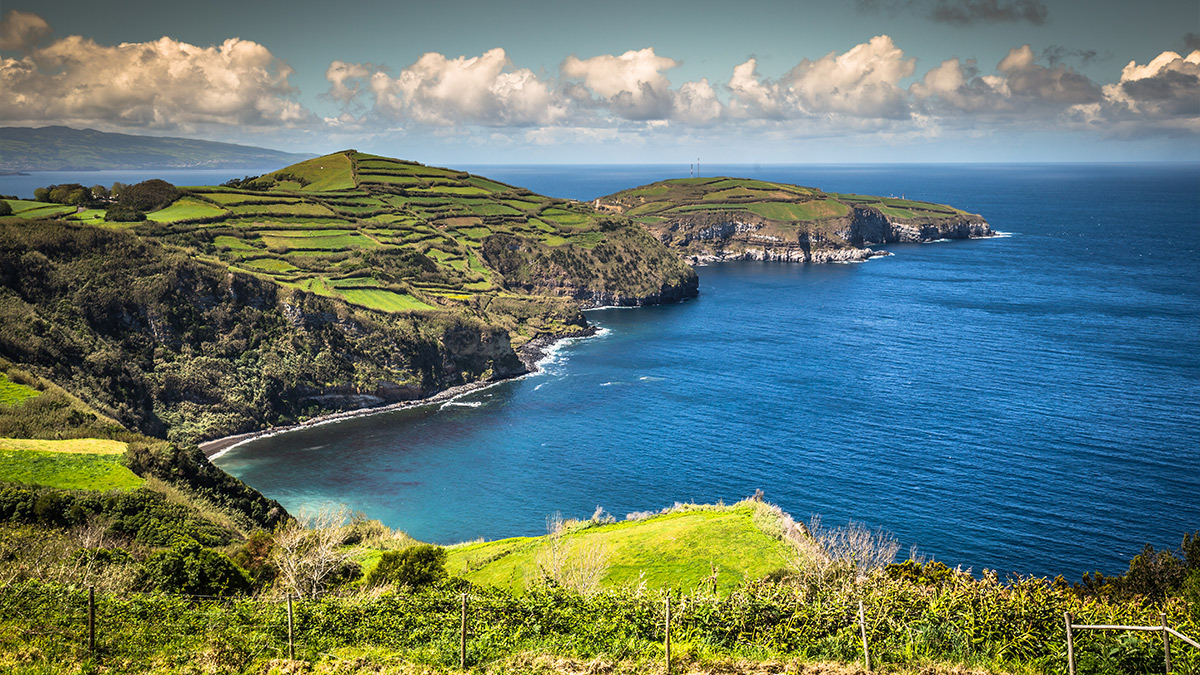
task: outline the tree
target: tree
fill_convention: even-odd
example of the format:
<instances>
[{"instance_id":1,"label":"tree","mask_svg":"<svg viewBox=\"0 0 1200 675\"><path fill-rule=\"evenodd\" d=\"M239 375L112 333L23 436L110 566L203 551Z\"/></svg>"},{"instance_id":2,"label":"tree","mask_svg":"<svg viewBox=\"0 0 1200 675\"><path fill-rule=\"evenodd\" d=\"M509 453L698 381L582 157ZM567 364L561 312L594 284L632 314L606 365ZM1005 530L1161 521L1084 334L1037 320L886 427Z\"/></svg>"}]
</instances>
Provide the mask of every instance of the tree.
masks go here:
<instances>
[{"instance_id":1,"label":"tree","mask_svg":"<svg viewBox=\"0 0 1200 675\"><path fill-rule=\"evenodd\" d=\"M371 572L367 579L367 583L374 586L388 584L399 586L419 587L431 584L446 577L445 563L447 555L444 548L428 544L418 544L399 551L384 552L378 564Z\"/></svg>"},{"instance_id":2,"label":"tree","mask_svg":"<svg viewBox=\"0 0 1200 675\"><path fill-rule=\"evenodd\" d=\"M151 179L125 188L120 191L118 201L121 205L145 212L155 211L164 208L180 197L182 193L174 185L159 179Z\"/></svg>"},{"instance_id":3,"label":"tree","mask_svg":"<svg viewBox=\"0 0 1200 675\"><path fill-rule=\"evenodd\" d=\"M207 549L191 538L178 538L170 550L153 555L144 563L144 580L147 585L158 590L198 595L214 595L223 596L249 593L251 586L251 581L248 575L223 553Z\"/></svg>"},{"instance_id":4,"label":"tree","mask_svg":"<svg viewBox=\"0 0 1200 675\"><path fill-rule=\"evenodd\" d=\"M0 216L4 216L11 215L13 212L11 205L6 201L0 199Z\"/></svg>"},{"instance_id":5,"label":"tree","mask_svg":"<svg viewBox=\"0 0 1200 675\"><path fill-rule=\"evenodd\" d=\"M352 561L350 553L342 548L342 527L348 516L348 510L323 509L314 515L303 514L280 529L276 534L270 557L278 572L277 580L285 591L303 597L316 598L324 594L330 586L358 575L358 565Z\"/></svg>"}]
</instances>

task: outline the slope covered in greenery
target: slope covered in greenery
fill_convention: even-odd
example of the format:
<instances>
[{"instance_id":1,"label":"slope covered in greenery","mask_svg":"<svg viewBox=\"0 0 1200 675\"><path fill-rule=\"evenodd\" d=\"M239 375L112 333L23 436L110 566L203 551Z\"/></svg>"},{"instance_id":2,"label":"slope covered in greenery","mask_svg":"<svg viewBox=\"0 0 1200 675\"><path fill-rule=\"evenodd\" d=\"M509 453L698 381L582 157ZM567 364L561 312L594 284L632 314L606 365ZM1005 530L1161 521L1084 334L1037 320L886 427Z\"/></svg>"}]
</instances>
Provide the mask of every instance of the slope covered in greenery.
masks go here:
<instances>
[{"instance_id":1,"label":"slope covered in greenery","mask_svg":"<svg viewBox=\"0 0 1200 675\"><path fill-rule=\"evenodd\" d=\"M565 526L558 533L462 545L449 549L448 571L478 584L521 592L537 584L550 568L566 579L595 567L597 587L621 587L642 585L651 590L678 589L690 591L702 587L724 593L788 567L795 553L779 537L768 534L756 520L774 518L752 501L728 507L686 505L649 518L609 523L586 521Z\"/></svg>"},{"instance_id":2,"label":"slope covered in greenery","mask_svg":"<svg viewBox=\"0 0 1200 675\"><path fill-rule=\"evenodd\" d=\"M0 313L0 354L62 385L124 425L150 435L191 442L288 423L326 413L422 397L455 385L515 375L524 369L514 350L535 337L570 334L586 327L579 307L591 304L638 304L677 300L696 293L696 273L634 222L600 215L584 204L551 198L461 172L347 151L309 160L266 175L219 186L176 189L158 180L124 188L115 206L147 212L143 222L93 224L95 208L67 214L78 226L52 221L75 208L14 202L15 216L0 224ZM47 212L35 226L23 214ZM133 204L141 193L154 199Z\"/></svg>"},{"instance_id":3,"label":"slope covered in greenery","mask_svg":"<svg viewBox=\"0 0 1200 675\"><path fill-rule=\"evenodd\" d=\"M949 206L901 198L829 193L814 188L742 178L712 177L668 180L619 192L597 200L596 206L603 211L625 215L644 225L667 245L699 259L743 257L811 262L863 259L875 253L863 249L865 245L902 241L929 241L942 238L962 238L992 235L982 217Z\"/></svg>"}]
</instances>

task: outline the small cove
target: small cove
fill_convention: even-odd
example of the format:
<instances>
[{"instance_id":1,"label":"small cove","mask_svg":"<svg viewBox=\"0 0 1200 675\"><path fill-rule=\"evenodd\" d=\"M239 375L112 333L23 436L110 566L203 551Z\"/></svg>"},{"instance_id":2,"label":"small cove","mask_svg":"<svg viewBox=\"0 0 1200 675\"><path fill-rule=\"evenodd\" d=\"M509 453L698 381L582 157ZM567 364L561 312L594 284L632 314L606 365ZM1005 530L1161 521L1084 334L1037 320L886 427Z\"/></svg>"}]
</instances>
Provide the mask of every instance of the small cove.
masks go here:
<instances>
[{"instance_id":1,"label":"small cove","mask_svg":"<svg viewBox=\"0 0 1200 675\"><path fill-rule=\"evenodd\" d=\"M1194 446L1200 430L1200 294L1197 220L1199 171L1193 166L878 167L714 167L714 171L847 191L928 199L979 212L1010 238L886 247L897 255L858 265L721 264L700 268L701 298L675 306L589 311L601 335L560 345L541 373L430 406L353 419L253 441L224 454L216 463L293 509L337 501L436 543L540 533L550 513L586 518L598 504L618 516L684 501L734 501L758 490L800 519L819 512L830 525L853 519L886 528L947 564L1076 578L1089 569L1117 572L1144 542L1175 546L1183 532L1200 527L1200 453ZM471 167L472 171L557 196L591 197L652 180L645 166L537 173L537 168Z\"/></svg>"}]
</instances>

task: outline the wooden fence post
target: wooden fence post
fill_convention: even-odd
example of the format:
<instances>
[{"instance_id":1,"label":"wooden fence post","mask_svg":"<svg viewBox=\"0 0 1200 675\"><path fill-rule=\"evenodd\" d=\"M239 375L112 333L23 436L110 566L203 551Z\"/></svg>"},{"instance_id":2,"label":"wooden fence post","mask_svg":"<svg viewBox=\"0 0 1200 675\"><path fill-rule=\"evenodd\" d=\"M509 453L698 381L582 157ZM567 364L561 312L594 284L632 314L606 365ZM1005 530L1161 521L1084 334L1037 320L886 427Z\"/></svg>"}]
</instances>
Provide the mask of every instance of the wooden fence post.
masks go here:
<instances>
[{"instance_id":1,"label":"wooden fence post","mask_svg":"<svg viewBox=\"0 0 1200 675\"><path fill-rule=\"evenodd\" d=\"M671 597L669 591L665 603L666 612L665 615L665 654L666 674L670 675L672 666L671 661Z\"/></svg>"},{"instance_id":2,"label":"wooden fence post","mask_svg":"<svg viewBox=\"0 0 1200 675\"><path fill-rule=\"evenodd\" d=\"M461 594L461 617L460 640L460 670L465 670L466 658L467 613L467 593Z\"/></svg>"},{"instance_id":3,"label":"wooden fence post","mask_svg":"<svg viewBox=\"0 0 1200 675\"><path fill-rule=\"evenodd\" d=\"M1170 638L1167 621L1165 613L1160 614L1163 629L1162 632L1162 637L1164 649L1165 667L1165 672L1169 675L1171 671Z\"/></svg>"},{"instance_id":4,"label":"wooden fence post","mask_svg":"<svg viewBox=\"0 0 1200 675\"><path fill-rule=\"evenodd\" d=\"M1068 663L1068 671L1069 675L1076 675L1073 645L1072 622L1073 616L1068 610L1064 615L1066 630L1067 651Z\"/></svg>"},{"instance_id":5,"label":"wooden fence post","mask_svg":"<svg viewBox=\"0 0 1200 675\"><path fill-rule=\"evenodd\" d=\"M858 604L858 611L863 646L864 658L864 667L867 672L871 672L871 666L867 633L865 618L864 605L861 599Z\"/></svg>"},{"instance_id":6,"label":"wooden fence post","mask_svg":"<svg viewBox=\"0 0 1200 675\"><path fill-rule=\"evenodd\" d=\"M94 586L89 587L88 600L88 645L89 655L94 656L95 652L95 597Z\"/></svg>"},{"instance_id":7,"label":"wooden fence post","mask_svg":"<svg viewBox=\"0 0 1200 675\"><path fill-rule=\"evenodd\" d=\"M287 619L288 641L288 646L289 660L295 660L294 645L293 620L293 608L291 595L289 593L286 597L287 605Z\"/></svg>"}]
</instances>

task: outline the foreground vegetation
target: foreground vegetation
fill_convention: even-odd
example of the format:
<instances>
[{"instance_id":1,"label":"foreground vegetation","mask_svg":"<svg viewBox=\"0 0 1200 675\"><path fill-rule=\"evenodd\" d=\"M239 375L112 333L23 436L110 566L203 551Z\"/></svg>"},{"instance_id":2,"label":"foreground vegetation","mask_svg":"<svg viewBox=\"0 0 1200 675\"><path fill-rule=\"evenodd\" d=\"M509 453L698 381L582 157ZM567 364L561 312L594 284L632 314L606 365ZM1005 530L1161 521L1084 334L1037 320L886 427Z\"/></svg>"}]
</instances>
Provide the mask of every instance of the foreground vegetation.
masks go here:
<instances>
[{"instance_id":1,"label":"foreground vegetation","mask_svg":"<svg viewBox=\"0 0 1200 675\"><path fill-rule=\"evenodd\" d=\"M277 551L262 555L279 575L256 596L231 594L233 585L249 583L252 573L230 576L231 560L255 561L250 541L230 557L215 553L201 563L198 547L178 543L166 553L125 555L112 548L82 548L33 575L0 564L0 666L13 672L317 672L364 673L457 671L463 597L468 605L467 666L472 672L662 672L666 610L670 604L673 656L678 672L782 672L789 663L794 672L842 672L816 669L814 662L860 663L863 653L857 607L863 602L872 661L883 672L965 672L1060 673L1066 670L1064 611L1081 623L1169 624L1189 635L1200 633L1200 568L1193 559L1196 539L1188 538L1182 556L1159 551L1132 561L1130 571L1099 586L1022 578L1001 581L986 570L980 578L931 562L906 562L868 571L843 558L822 566L791 566L789 573L713 591L711 587L654 590L628 582L583 592L545 576L518 594L439 573L405 577L411 584L345 575L325 593L293 599L295 661L288 659L286 562ZM1162 643L1156 634L1075 633L1076 658L1080 673L1151 673L1162 669ZM397 537L360 520L334 528L342 547L386 545ZM200 570L225 584L224 598L198 597L169 584L184 569ZM87 648L87 585L97 586L97 647L93 654ZM1171 655L1178 673L1200 668L1200 654L1177 646ZM1158 573L1169 559L1185 574L1183 583ZM4 530L6 562L23 533ZM322 534L313 529L293 530L312 545ZM272 543L296 552L285 530ZM626 526L652 527L669 514ZM424 555L431 571L441 559ZM401 551L423 548L409 541ZM159 583L160 592L139 591Z\"/></svg>"}]
</instances>

